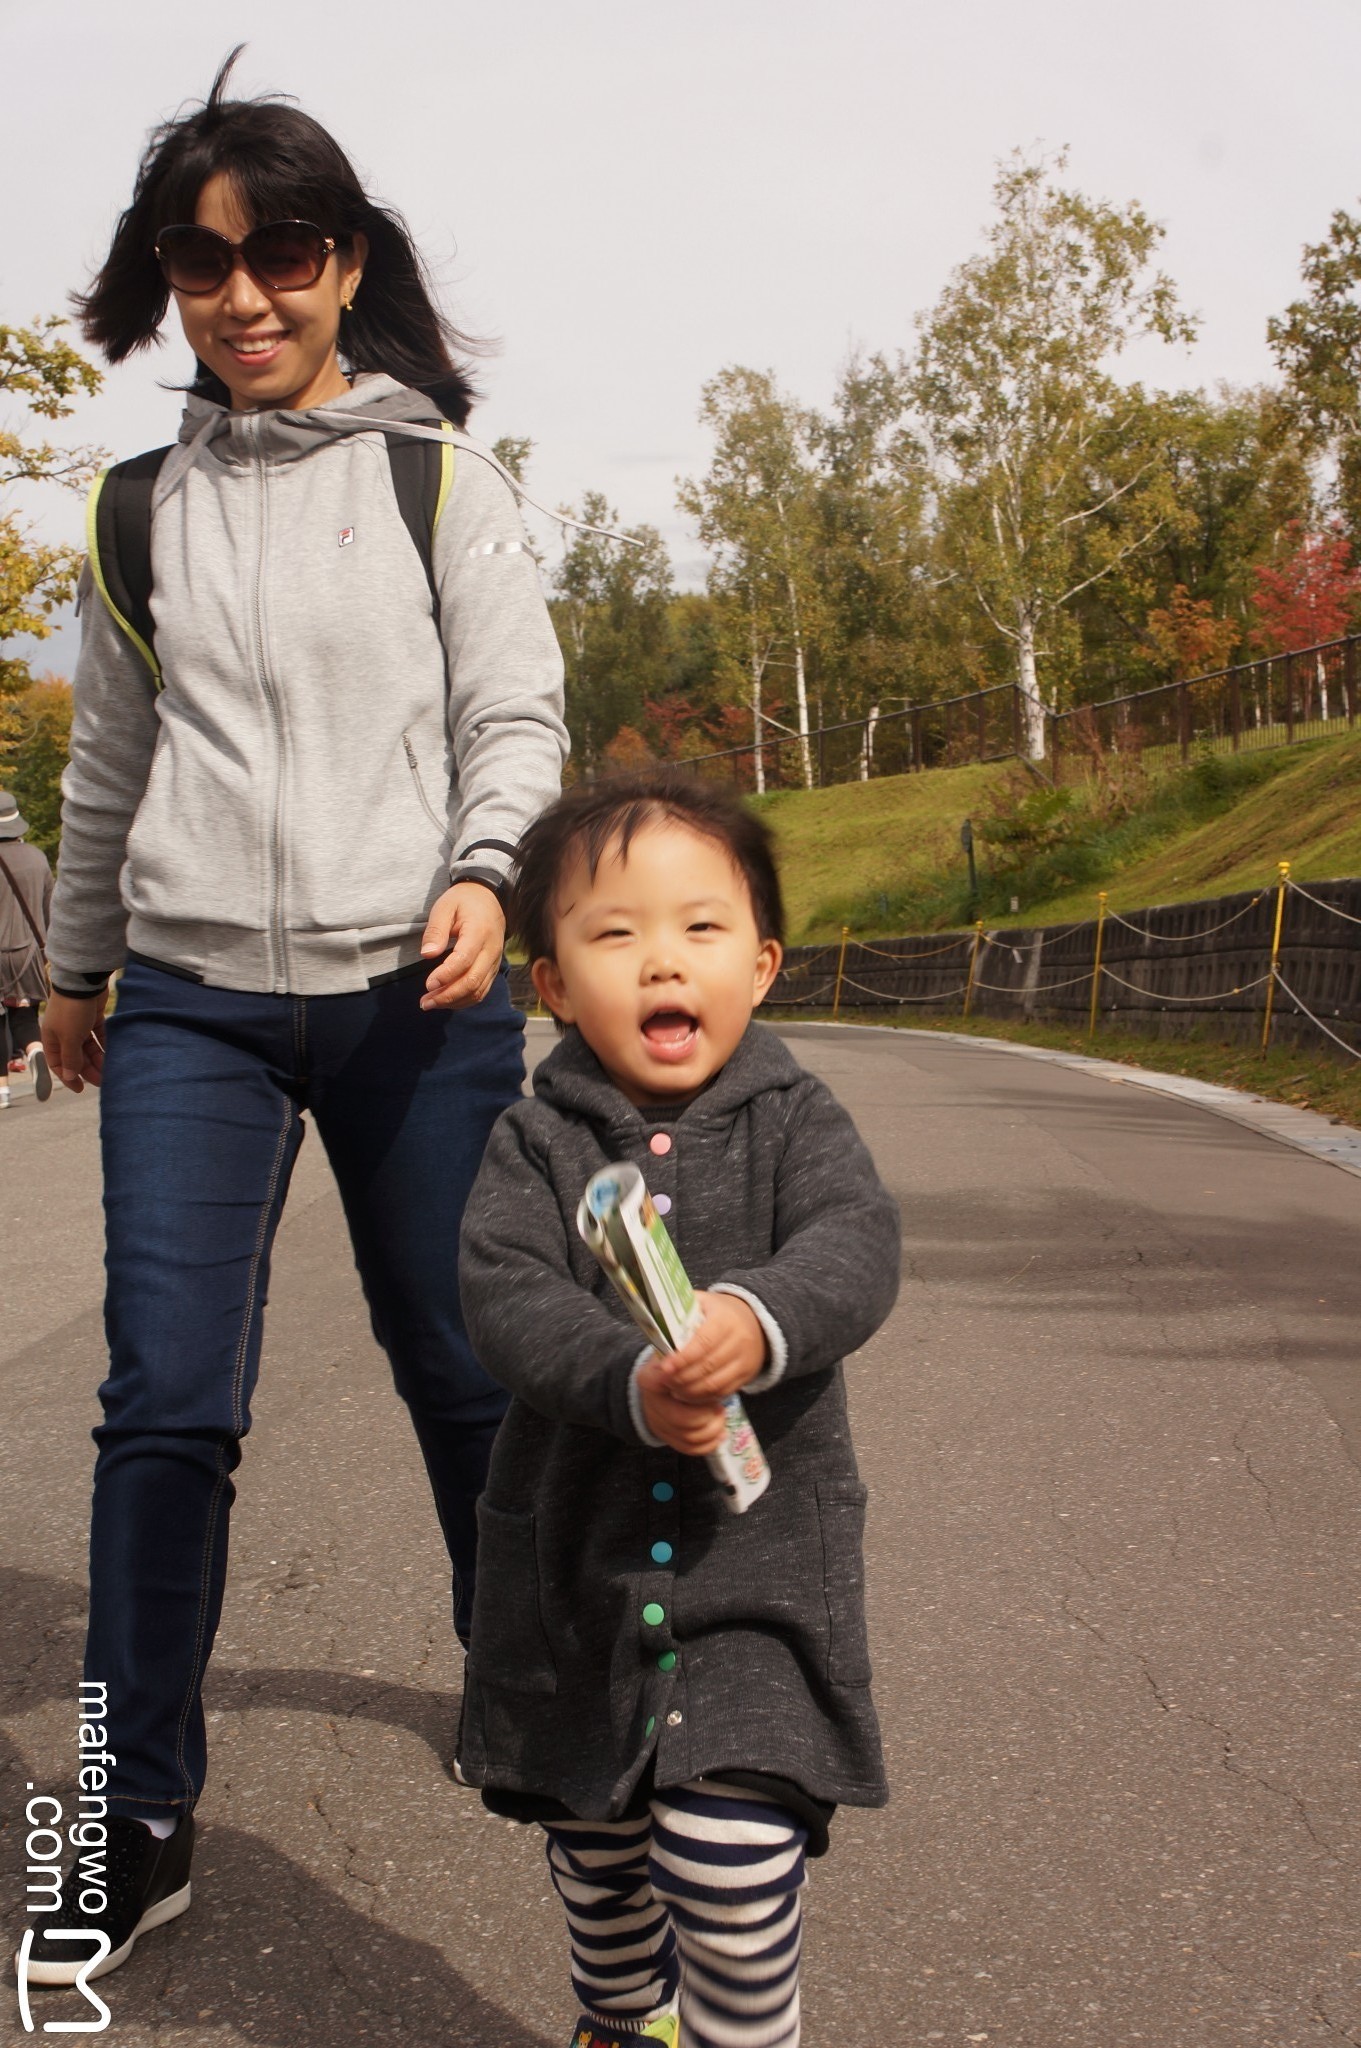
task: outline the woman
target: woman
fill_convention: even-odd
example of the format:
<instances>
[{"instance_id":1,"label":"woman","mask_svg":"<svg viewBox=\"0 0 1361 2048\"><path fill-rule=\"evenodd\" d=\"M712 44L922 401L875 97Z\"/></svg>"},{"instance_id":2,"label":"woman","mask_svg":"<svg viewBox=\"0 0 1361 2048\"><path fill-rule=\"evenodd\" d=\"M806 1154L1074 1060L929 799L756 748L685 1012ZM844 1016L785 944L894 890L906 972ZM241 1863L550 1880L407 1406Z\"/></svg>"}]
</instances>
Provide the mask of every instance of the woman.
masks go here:
<instances>
[{"instance_id":1,"label":"woman","mask_svg":"<svg viewBox=\"0 0 1361 2048\"><path fill-rule=\"evenodd\" d=\"M186 1907L193 1813L207 1764L200 1689L223 1597L232 1482L257 1369L269 1255L308 1109L336 1174L374 1326L413 1418L454 1569L455 1626L465 1639L472 1604L475 1502L505 1398L472 1359L457 1298L456 1249L464 1201L493 1121L521 1088L523 1027L505 992L501 892L519 832L556 795L565 748L559 654L513 496L496 462L457 433L452 486L414 519L399 482L400 445L461 427L472 397L402 221L369 199L333 138L291 105L224 98L230 58L203 108L155 133L103 268L81 303L85 332L116 363L155 340L171 298L198 365L176 448L153 470L147 631L115 599L112 556L136 555L135 519L112 535L94 519L96 591L88 586L53 926L46 1054L67 1088L102 1082L110 1357L95 1475L87 1678L106 1687L111 1828L107 1911L82 1913L72 1881L50 1925L98 1927L116 1968L140 1932ZM89 1949L38 1938L30 1980L69 1983ZM116 1014L102 1031L108 976L126 961Z\"/></svg>"}]
</instances>

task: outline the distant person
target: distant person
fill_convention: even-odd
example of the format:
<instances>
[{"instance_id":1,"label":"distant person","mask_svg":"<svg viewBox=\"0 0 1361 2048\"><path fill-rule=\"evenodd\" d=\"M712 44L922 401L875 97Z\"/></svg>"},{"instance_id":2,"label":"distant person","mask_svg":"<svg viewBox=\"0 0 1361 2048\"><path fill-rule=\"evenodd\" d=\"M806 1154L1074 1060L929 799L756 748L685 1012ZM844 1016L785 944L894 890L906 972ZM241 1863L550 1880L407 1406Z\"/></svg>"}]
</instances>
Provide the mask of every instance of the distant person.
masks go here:
<instances>
[{"instance_id":1,"label":"distant person","mask_svg":"<svg viewBox=\"0 0 1361 2048\"><path fill-rule=\"evenodd\" d=\"M503 890L519 833L556 796L565 749L561 657L513 494L495 459L460 433L473 394L404 223L366 194L338 143L291 103L226 98L229 59L204 105L155 132L101 271L81 303L85 333L114 364L155 342L171 301L197 365L176 448L105 477L93 510L97 576L86 582L44 1041L55 1075L72 1090L102 1082L110 1358L94 1481L87 1678L106 1687L111 1829L107 1909L83 1913L75 1872L32 1950L30 1982L70 1983L91 1951L54 1933L85 1926L111 1945L95 1975L121 1964L138 1936L189 1905L193 1818L207 1769L201 1687L224 1597L229 1509L258 1367L271 1250L308 1111L338 1182L373 1325L412 1417L453 1567L455 1629L466 1641L475 1579L475 1506L506 1397L475 1359L464 1331L455 1259L461 1216L492 1123L521 1090L523 1031L503 974ZM116 1010L103 1034L107 980L125 961Z\"/></svg>"},{"instance_id":2,"label":"distant person","mask_svg":"<svg viewBox=\"0 0 1361 2048\"><path fill-rule=\"evenodd\" d=\"M40 1006L47 994L45 944L53 890L52 870L42 849L25 842L27 825L11 792L0 790L0 1111L11 1105L10 1073L27 1072L33 1079L37 1099L44 1103L52 1094L52 1079L41 1041Z\"/></svg>"},{"instance_id":3,"label":"distant person","mask_svg":"<svg viewBox=\"0 0 1361 2048\"><path fill-rule=\"evenodd\" d=\"M805 1856L824 1852L835 1803L879 1807L887 1795L867 1654L861 1540L865 1503L849 1429L841 1359L869 1338L894 1305L900 1261L900 1219L848 1114L775 1035L750 1021L780 967L782 908L767 828L735 798L697 780L655 776L571 792L526 834L511 915L539 995L567 1032L534 1075L534 1098L509 1108L495 1130L467 1210L461 1265L469 1327L480 1359L514 1396L494 1452L481 1515L481 1565L458 1764L494 1813L545 1827L550 1873L565 1908L579 2016L573 2048L641 2048L650 2043L794 2048L799 2038L799 1965ZM639 1166L700 1294L704 1322L681 1351L661 1359L647 1349L576 1230L576 1208L592 1173L620 1160ZM740 1390L772 1468L769 1489L738 1517L704 1461L725 1432L723 1397Z\"/></svg>"}]
</instances>

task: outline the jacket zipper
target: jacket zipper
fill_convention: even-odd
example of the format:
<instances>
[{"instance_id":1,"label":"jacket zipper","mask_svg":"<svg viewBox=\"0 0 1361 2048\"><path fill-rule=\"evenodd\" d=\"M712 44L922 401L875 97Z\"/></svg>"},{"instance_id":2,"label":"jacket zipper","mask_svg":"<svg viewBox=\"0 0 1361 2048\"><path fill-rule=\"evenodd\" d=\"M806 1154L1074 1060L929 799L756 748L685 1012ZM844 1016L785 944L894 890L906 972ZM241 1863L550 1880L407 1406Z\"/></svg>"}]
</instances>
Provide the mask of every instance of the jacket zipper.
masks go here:
<instances>
[{"instance_id":1,"label":"jacket zipper","mask_svg":"<svg viewBox=\"0 0 1361 2048\"><path fill-rule=\"evenodd\" d=\"M448 820L441 820L428 800L415 751L408 732L403 732L402 741L409 767L419 800L428 818L443 837L448 831Z\"/></svg>"},{"instance_id":2,"label":"jacket zipper","mask_svg":"<svg viewBox=\"0 0 1361 2048\"><path fill-rule=\"evenodd\" d=\"M267 553L267 489L266 466L260 448L260 421L248 417L243 425L251 443L258 488L259 533L254 598L254 618L257 677L271 715L275 737L275 771L273 833L273 865L270 925L273 951L272 978L276 992L288 992L287 938L283 910L284 884L284 832L285 730L281 703L269 677L265 657L264 582Z\"/></svg>"}]
</instances>

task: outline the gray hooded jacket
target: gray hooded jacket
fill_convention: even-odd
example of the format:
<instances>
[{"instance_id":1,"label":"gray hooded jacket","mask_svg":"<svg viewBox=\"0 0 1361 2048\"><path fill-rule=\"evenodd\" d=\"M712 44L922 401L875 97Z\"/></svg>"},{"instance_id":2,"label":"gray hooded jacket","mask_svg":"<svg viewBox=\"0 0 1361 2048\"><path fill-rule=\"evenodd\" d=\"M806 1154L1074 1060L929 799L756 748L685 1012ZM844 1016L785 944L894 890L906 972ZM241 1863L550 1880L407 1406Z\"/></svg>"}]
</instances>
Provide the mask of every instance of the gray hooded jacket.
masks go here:
<instances>
[{"instance_id":1,"label":"gray hooded jacket","mask_svg":"<svg viewBox=\"0 0 1361 2048\"><path fill-rule=\"evenodd\" d=\"M492 465L459 447L452 486L433 536L438 622L422 561L399 514L382 433L349 415L428 420L431 401L381 375L361 375L348 393L308 412L236 413L192 397L159 485L152 526L153 612L165 689L156 694L146 664L86 580L70 764L64 777L63 842L48 948L55 984L73 990L102 980L133 949L223 988L308 995L351 991L416 960L429 906L461 873L507 870L507 856L483 849L459 860L475 840L513 842L557 793L565 750L561 658L513 493Z\"/></svg>"},{"instance_id":2,"label":"gray hooded jacket","mask_svg":"<svg viewBox=\"0 0 1361 2048\"><path fill-rule=\"evenodd\" d=\"M479 1564L459 1763L473 1785L559 1801L583 1819L619 1816L649 1766L661 1787L724 1771L776 1775L822 1801L878 1806L886 1796L866 1637L861 1543L866 1498L850 1440L841 1357L866 1341L893 1307L900 1265L900 1219L848 1114L771 1031L754 1024L714 1082L669 1124L650 1122L616 1090L575 1030L536 1069L534 1100L511 1106L496 1125L464 1218L460 1294L480 1362L513 1393L479 1509ZM696 1286L742 1294L768 1334L771 1368L743 1395L773 1472L769 1491L741 1518L729 1513L705 1463L642 1440L629 1396L640 1337L574 1226L575 1207L592 1171L622 1159L638 1163L652 1192L671 1197L667 1223ZM649 1143L662 1130L673 1142L659 1157Z\"/></svg>"}]
</instances>

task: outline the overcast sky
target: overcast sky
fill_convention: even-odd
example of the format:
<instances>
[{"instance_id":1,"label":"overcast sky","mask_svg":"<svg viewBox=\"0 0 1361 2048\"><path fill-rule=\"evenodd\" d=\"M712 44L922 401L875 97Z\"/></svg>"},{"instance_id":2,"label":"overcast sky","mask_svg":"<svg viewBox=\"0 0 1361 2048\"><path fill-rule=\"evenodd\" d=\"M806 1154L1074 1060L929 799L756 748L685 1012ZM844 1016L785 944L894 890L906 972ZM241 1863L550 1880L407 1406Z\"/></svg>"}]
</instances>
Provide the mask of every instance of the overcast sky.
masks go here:
<instances>
[{"instance_id":1,"label":"overcast sky","mask_svg":"<svg viewBox=\"0 0 1361 2048\"><path fill-rule=\"evenodd\" d=\"M927 8L907 0L675 0L522 0L518 6L246 0L219 12L169 0L66 0L47 6L0 0L6 115L0 130L0 322L60 309L102 254L151 124L203 93L230 43L248 42L236 86L291 92L339 136L375 192L405 211L460 325L500 340L471 427L487 440L512 432L535 442L529 485L553 504L602 488L625 522L651 521L664 532L682 582L699 582L703 558L674 507L675 477L703 470L707 447L695 420L702 381L729 362L769 368L801 399L825 404L849 347L904 348L953 267L979 246L997 160L1016 146L1070 147L1069 180L1096 197L1139 200L1168 229L1162 259L1203 324L1195 348L1141 356L1139 374L1167 385L1258 381L1271 373L1264 323L1297 292L1301 247L1361 196L1361 4L1356 0L1143 0L957 0ZM184 344L173 334L164 350L115 371L70 427L124 457L174 436L179 402L157 384L187 374ZM50 536L78 539L80 506L64 499L36 508ZM69 671L74 637L66 631L37 658Z\"/></svg>"}]
</instances>

